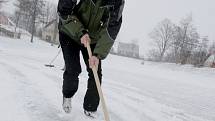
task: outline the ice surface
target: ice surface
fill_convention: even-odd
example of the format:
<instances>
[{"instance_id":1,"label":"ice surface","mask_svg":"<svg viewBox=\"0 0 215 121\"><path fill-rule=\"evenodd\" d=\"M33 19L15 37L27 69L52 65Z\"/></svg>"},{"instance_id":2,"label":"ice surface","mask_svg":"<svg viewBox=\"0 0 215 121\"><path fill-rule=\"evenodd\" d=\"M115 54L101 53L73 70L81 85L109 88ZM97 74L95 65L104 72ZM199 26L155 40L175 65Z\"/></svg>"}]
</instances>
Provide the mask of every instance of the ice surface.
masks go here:
<instances>
[{"instance_id":1,"label":"ice surface","mask_svg":"<svg viewBox=\"0 0 215 121\"><path fill-rule=\"evenodd\" d=\"M189 65L183 66L174 64L162 63L145 62L145 65L141 65L141 60L139 60L111 55L103 62L103 77L104 77L102 86L110 115L112 121L215 121L215 70L208 68L195 68ZM82 107L84 95L86 90L87 78L87 74L82 60L83 73L80 76L80 84L79 89L73 100L73 109L71 114L65 114L62 109L62 96L61 92L62 82L62 73L61 69L65 65L61 54L54 63L56 68L48 68L43 65L48 64L53 57L57 54L58 48L36 38L35 43L30 43L30 38L26 37L19 40L2 37L0 37L0 121L91 121L92 119L85 117ZM101 108L99 108L99 118L92 121L102 121L103 117Z\"/></svg>"}]
</instances>

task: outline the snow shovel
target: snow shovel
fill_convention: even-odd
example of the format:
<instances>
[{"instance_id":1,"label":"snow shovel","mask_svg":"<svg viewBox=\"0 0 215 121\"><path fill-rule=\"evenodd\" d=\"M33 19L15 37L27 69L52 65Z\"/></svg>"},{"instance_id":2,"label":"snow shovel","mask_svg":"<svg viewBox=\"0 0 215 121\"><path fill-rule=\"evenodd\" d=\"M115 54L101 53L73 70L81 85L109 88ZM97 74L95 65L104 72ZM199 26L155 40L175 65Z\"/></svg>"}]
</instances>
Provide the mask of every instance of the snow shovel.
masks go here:
<instances>
[{"instance_id":1,"label":"snow shovel","mask_svg":"<svg viewBox=\"0 0 215 121\"><path fill-rule=\"evenodd\" d=\"M46 67L51 67L49 68L55 67L53 64L53 63L57 58L61 52L61 48L58 52L58 54L52 59L54 60L51 60L49 64L45 64Z\"/></svg>"},{"instance_id":2,"label":"snow shovel","mask_svg":"<svg viewBox=\"0 0 215 121\"><path fill-rule=\"evenodd\" d=\"M100 99L101 99L102 107L104 115L105 121L110 121L110 120L106 104L104 99L103 92L102 91L100 82L97 71L97 67L94 66L92 69L94 76L96 84ZM89 43L87 43L87 49L89 57L90 59L92 57L92 53L91 48Z\"/></svg>"}]
</instances>

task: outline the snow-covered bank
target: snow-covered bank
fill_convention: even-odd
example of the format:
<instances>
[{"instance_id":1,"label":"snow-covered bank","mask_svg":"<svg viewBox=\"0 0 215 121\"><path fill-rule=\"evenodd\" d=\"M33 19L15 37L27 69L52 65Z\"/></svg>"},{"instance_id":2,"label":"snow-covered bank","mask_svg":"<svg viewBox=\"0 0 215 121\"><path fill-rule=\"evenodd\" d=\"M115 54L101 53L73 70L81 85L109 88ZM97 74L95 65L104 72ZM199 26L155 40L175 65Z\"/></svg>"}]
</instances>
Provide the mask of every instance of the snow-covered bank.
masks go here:
<instances>
[{"instance_id":1,"label":"snow-covered bank","mask_svg":"<svg viewBox=\"0 0 215 121\"><path fill-rule=\"evenodd\" d=\"M181 66L173 64L166 64L147 62L143 65L141 65L141 61L124 57L110 55L103 63L103 71L104 75L103 86L104 92L111 118L111 121L215 121L215 79L215 73L214 69L205 68L199 69L188 66ZM57 68L48 68L43 65L46 64L57 54L58 48L42 41L36 39L32 45L29 38L24 38L21 40L11 39L3 37L0 37L0 115L1 113L0 121L84 121L88 121L92 120L84 116L82 107L83 99L86 88L87 73L83 64L83 72L80 76L80 86L78 92L73 101L73 109L70 115L63 113L61 106L62 98L61 89L63 72L60 70L63 66L63 60L61 54L54 63ZM100 108L99 111L100 117L96 121L102 121L102 112Z\"/></svg>"}]
</instances>

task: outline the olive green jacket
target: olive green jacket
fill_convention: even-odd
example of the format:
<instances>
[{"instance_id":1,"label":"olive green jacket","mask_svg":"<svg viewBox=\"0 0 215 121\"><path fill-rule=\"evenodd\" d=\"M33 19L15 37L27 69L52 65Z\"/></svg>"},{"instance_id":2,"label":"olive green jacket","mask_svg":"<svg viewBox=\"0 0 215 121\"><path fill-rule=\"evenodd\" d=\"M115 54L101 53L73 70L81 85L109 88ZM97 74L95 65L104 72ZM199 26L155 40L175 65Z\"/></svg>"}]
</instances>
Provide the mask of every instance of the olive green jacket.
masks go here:
<instances>
[{"instance_id":1,"label":"olive green jacket","mask_svg":"<svg viewBox=\"0 0 215 121\"><path fill-rule=\"evenodd\" d=\"M88 33L91 39L91 44L96 44L96 46L93 52L93 54L102 59L106 58L116 38L116 36L112 36L109 34L111 30L111 25L110 22L113 17L111 13L111 5L107 5L103 6L102 4L102 0L97 0L95 4L92 0L81 0L81 2L77 5L75 7L72 14L70 15L65 19L61 19L61 23L59 26L59 31L66 33L69 36L75 41L79 43L80 45L80 39L84 34ZM120 22L119 26L114 34L116 35L118 34L121 24ZM121 15L118 20L122 20ZM122 10L122 5L121 8Z\"/></svg>"}]
</instances>

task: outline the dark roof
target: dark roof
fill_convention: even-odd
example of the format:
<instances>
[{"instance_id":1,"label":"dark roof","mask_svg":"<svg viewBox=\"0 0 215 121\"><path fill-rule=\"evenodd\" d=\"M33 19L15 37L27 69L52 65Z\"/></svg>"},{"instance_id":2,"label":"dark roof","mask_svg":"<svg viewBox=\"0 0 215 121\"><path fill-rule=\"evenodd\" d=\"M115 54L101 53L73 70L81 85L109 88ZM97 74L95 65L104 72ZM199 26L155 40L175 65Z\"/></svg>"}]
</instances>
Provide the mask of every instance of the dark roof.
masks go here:
<instances>
[{"instance_id":1,"label":"dark roof","mask_svg":"<svg viewBox=\"0 0 215 121\"><path fill-rule=\"evenodd\" d=\"M49 22L48 23L44 28L46 28L53 24L54 24L54 22L58 19L55 19Z\"/></svg>"}]
</instances>

